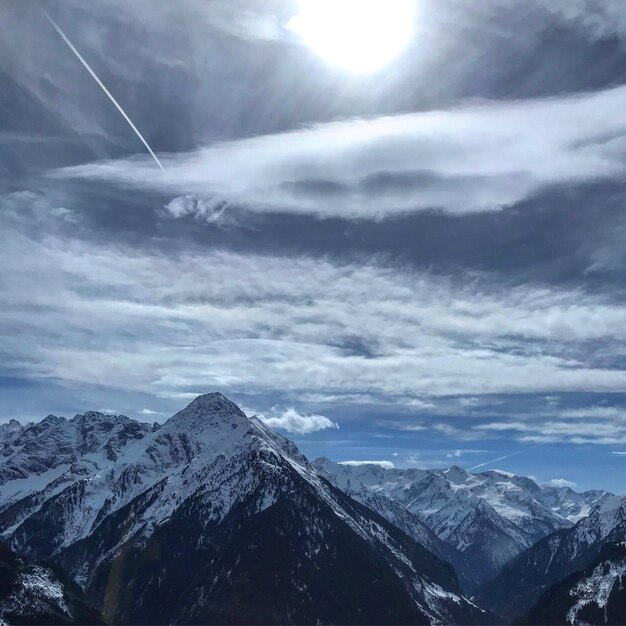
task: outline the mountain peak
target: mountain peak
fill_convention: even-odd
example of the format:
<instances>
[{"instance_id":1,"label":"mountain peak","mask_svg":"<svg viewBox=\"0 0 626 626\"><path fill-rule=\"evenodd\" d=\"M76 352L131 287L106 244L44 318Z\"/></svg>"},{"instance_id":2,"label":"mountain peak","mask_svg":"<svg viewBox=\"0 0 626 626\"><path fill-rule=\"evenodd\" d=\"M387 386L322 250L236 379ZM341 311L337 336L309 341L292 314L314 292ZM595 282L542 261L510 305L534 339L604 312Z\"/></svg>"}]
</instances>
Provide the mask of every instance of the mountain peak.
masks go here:
<instances>
[{"instance_id":1,"label":"mountain peak","mask_svg":"<svg viewBox=\"0 0 626 626\"><path fill-rule=\"evenodd\" d=\"M219 392L202 394L197 397L188 405L169 419L167 423L174 425L184 424L186 428L192 425L196 428L204 429L208 427L215 428L222 428L228 425L232 427L249 425L249 419L237 405Z\"/></svg>"},{"instance_id":2,"label":"mountain peak","mask_svg":"<svg viewBox=\"0 0 626 626\"><path fill-rule=\"evenodd\" d=\"M331 467L337 465L335 462L331 461L328 457L324 456L319 456L321 457L316 458L312 463L313 466L317 468L322 468L326 467L331 466Z\"/></svg>"},{"instance_id":3,"label":"mountain peak","mask_svg":"<svg viewBox=\"0 0 626 626\"><path fill-rule=\"evenodd\" d=\"M75 418L85 417L83 418L113 418L117 417L117 414L107 411L106 412L102 411L89 410L82 414L76 414Z\"/></svg>"},{"instance_id":4,"label":"mountain peak","mask_svg":"<svg viewBox=\"0 0 626 626\"><path fill-rule=\"evenodd\" d=\"M7 422L0 424L0 436L10 436L14 435L23 430L24 426L18 421L14 419L12 419Z\"/></svg>"},{"instance_id":5,"label":"mountain peak","mask_svg":"<svg viewBox=\"0 0 626 626\"><path fill-rule=\"evenodd\" d=\"M448 469L443 472L443 473L448 480L454 483L459 482L465 482L470 476L466 470L457 465L453 465Z\"/></svg>"},{"instance_id":6,"label":"mountain peak","mask_svg":"<svg viewBox=\"0 0 626 626\"><path fill-rule=\"evenodd\" d=\"M194 410L204 410L226 414L234 414L244 416L243 412L235 403L219 392L213 392L211 393L203 394L196 397L183 411Z\"/></svg>"},{"instance_id":7,"label":"mountain peak","mask_svg":"<svg viewBox=\"0 0 626 626\"><path fill-rule=\"evenodd\" d=\"M77 414L69 421L76 424L114 423L126 421L130 420L125 416L107 412L107 413L99 411L89 410L82 414Z\"/></svg>"},{"instance_id":8,"label":"mountain peak","mask_svg":"<svg viewBox=\"0 0 626 626\"><path fill-rule=\"evenodd\" d=\"M65 417L60 417L52 414L48 414L43 420L41 420L40 424L49 425L56 425L65 423L67 421Z\"/></svg>"}]
</instances>

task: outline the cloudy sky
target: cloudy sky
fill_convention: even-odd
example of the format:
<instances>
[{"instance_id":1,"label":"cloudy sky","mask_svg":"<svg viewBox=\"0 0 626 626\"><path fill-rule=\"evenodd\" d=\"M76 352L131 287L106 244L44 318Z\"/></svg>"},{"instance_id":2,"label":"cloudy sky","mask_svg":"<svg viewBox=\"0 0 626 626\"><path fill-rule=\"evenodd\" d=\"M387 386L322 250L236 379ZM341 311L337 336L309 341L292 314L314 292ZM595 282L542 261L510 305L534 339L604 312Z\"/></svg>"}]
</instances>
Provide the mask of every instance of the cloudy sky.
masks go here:
<instances>
[{"instance_id":1,"label":"cloudy sky","mask_svg":"<svg viewBox=\"0 0 626 626\"><path fill-rule=\"evenodd\" d=\"M324 454L335 460L386 461L397 466L498 468L589 487L626 491L626 15L623 0L388 0L385 20L360 13L354 0L336 0L321 36L307 0L60 0L29 3L0 0L0 421L97 409L161 422L199 393L218 390L288 434L311 456ZM140 131L164 167L161 171L126 121L62 39L43 9L65 34ZM411 20L400 19L409 4Z\"/></svg>"}]
</instances>

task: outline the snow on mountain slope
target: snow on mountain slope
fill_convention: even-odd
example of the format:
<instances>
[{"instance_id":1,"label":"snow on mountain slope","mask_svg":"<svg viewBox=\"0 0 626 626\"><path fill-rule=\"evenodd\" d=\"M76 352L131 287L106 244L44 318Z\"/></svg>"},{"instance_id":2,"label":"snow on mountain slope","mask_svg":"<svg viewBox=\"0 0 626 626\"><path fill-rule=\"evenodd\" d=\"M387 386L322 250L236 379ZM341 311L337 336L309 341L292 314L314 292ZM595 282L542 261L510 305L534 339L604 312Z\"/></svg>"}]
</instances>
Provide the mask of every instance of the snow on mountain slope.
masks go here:
<instances>
[{"instance_id":1,"label":"snow on mountain slope","mask_svg":"<svg viewBox=\"0 0 626 626\"><path fill-rule=\"evenodd\" d=\"M98 612L90 606L77 586L61 577L51 567L26 563L4 546L0 544L0 623L9 624L93 624L100 623Z\"/></svg>"},{"instance_id":2,"label":"snow on mountain slope","mask_svg":"<svg viewBox=\"0 0 626 626\"><path fill-rule=\"evenodd\" d=\"M574 527L557 532L544 538L506 564L496 578L483 586L477 593L477 599L506 619L515 619L528 611L547 588L563 580L571 574L588 566L597 556L605 543L625 540L626 534L626 501L623 497L612 496L603 498L592 510L589 516L580 520Z\"/></svg>"},{"instance_id":3,"label":"snow on mountain slope","mask_svg":"<svg viewBox=\"0 0 626 626\"><path fill-rule=\"evenodd\" d=\"M429 517L429 522L438 536L447 541L454 543L460 550L465 550L473 543L464 535L468 530L477 526L479 531L482 524L487 524L498 532L510 538L513 552L517 552L531 545L531 540L527 533L505 517L501 516L488 502L477 496L468 489L459 489L441 509Z\"/></svg>"},{"instance_id":4,"label":"snow on mountain slope","mask_svg":"<svg viewBox=\"0 0 626 626\"><path fill-rule=\"evenodd\" d=\"M498 514L522 528L535 540L557 529L569 527L583 516L595 504L603 498L612 495L604 491L577 493L570 488L542 487L530 478L496 470L490 470L474 474L457 467L453 467L442 472L453 489L466 488L492 506Z\"/></svg>"},{"instance_id":5,"label":"snow on mountain slope","mask_svg":"<svg viewBox=\"0 0 626 626\"><path fill-rule=\"evenodd\" d=\"M623 590L623 577L626 572L626 559L622 558L617 563L611 560L604 559L589 572L584 574L569 591L569 595L575 599L573 606L567 611L566 617L568 624L580 623L583 611L592 605L600 609L605 616L604 622L606 623L607 617L605 612L610 598L614 590ZM621 620L623 616L623 611L620 615Z\"/></svg>"},{"instance_id":6,"label":"snow on mountain slope","mask_svg":"<svg viewBox=\"0 0 626 626\"><path fill-rule=\"evenodd\" d=\"M587 492L579 494L568 488L541 487L531 479L495 470L472 474L457 466L445 470L391 469L370 465L353 466L338 464L322 457L314 462L319 471L339 488L366 503L365 493L381 494L393 500L421 519L441 539L465 555L472 565L472 578L463 581L470 590L494 576L504 563L552 532L570 527L596 504L610 497L607 492Z\"/></svg>"},{"instance_id":7,"label":"snow on mountain slope","mask_svg":"<svg viewBox=\"0 0 626 626\"><path fill-rule=\"evenodd\" d=\"M117 446L102 445L105 437L84 435L71 447L66 436L58 438L67 470L43 488L40 483L22 498L16 497L0 515L0 527L15 549L35 559L44 555L58 559L104 610L106 620L169 623L173 621L246 621L261 604L247 596L257 593L252 574L261 566L270 596L262 601L270 621L311 621L318 608L326 621L440 623L483 623L489 617L461 595L453 569L414 540L399 529L328 484L291 442L244 413L220 393L200 396L161 427L133 438L116 438ZM198 576L193 585L178 572L178 563L192 563ZM236 592L237 616L224 615L220 604ZM286 533L282 548L267 552L265 547L276 542L276 533ZM348 590L357 578L361 578L362 599ZM162 592L163 580L177 589L175 599ZM346 588L338 590L331 580L340 572ZM156 563L143 570L154 554L161 555ZM75 460L73 450L80 450L83 455ZM359 613L366 605L370 614Z\"/></svg>"},{"instance_id":8,"label":"snow on mountain slope","mask_svg":"<svg viewBox=\"0 0 626 626\"><path fill-rule=\"evenodd\" d=\"M13 438L25 428L18 420L12 419L7 422L0 424L0 446L3 446L4 442Z\"/></svg>"},{"instance_id":9,"label":"snow on mountain slope","mask_svg":"<svg viewBox=\"0 0 626 626\"><path fill-rule=\"evenodd\" d=\"M381 490L369 488L368 485L375 487L381 476L374 465L354 467L354 477L349 469L342 473L340 464L336 474L334 468L335 464L325 458L315 460L315 467L318 472L346 494L375 511L439 557L453 565L463 588L471 588L471 582L474 577L474 565L458 550L441 539L416 515L399 503L386 495Z\"/></svg>"},{"instance_id":10,"label":"snow on mountain slope","mask_svg":"<svg viewBox=\"0 0 626 626\"><path fill-rule=\"evenodd\" d=\"M200 397L165 423L161 428L129 443L118 451L115 461L103 461L82 474L72 468L44 490L47 505L42 512L36 507L28 511L38 519L45 515L51 524L59 517L59 529L54 534L55 543L49 546L54 552L86 536L103 517L116 511L149 489L158 485L158 493L136 525L146 527L146 531L165 520L178 505L206 479L204 468L214 462L228 449L230 455L236 455L240 446L250 442L244 440L252 423L234 404L222 397L208 395ZM23 529L19 527L13 532L18 541ZM228 508L228 493L223 493L224 508ZM26 521L27 529L34 522ZM251 445L260 445L256 439Z\"/></svg>"},{"instance_id":11,"label":"snow on mountain slope","mask_svg":"<svg viewBox=\"0 0 626 626\"><path fill-rule=\"evenodd\" d=\"M70 419L49 415L39 423L22 426L14 420L4 425L5 429L0 434L0 509L5 508L19 497L48 484L66 472L87 474L99 471L115 460L127 443L141 438L155 427L118 415L107 415L97 412L88 412Z\"/></svg>"},{"instance_id":12,"label":"snow on mountain slope","mask_svg":"<svg viewBox=\"0 0 626 626\"><path fill-rule=\"evenodd\" d=\"M579 493L574 491L568 487L557 487L543 486L542 502L556 512L567 519L575 523L584 517L589 515L593 507L599 504L613 494L602 490L591 490Z\"/></svg>"},{"instance_id":13,"label":"snow on mountain slope","mask_svg":"<svg viewBox=\"0 0 626 626\"><path fill-rule=\"evenodd\" d=\"M376 471L377 467L372 465L350 468L346 467L344 472L340 471L346 466L338 466L327 459L323 458L315 461L314 466L319 473L334 484L340 490L373 509L406 532L435 553L442 547L442 543L428 526L404 507L391 498L384 494L383 490L369 487L375 487L381 478L380 473ZM333 471L336 465L337 472ZM355 470L352 475L351 469Z\"/></svg>"},{"instance_id":14,"label":"snow on mountain slope","mask_svg":"<svg viewBox=\"0 0 626 626\"><path fill-rule=\"evenodd\" d=\"M626 613L626 544L622 541L617 543L608 543L603 546L599 554L585 569L570 576L561 582L551 587L541 595L534 607L522 618L523 623L544 624L623 624Z\"/></svg>"}]
</instances>

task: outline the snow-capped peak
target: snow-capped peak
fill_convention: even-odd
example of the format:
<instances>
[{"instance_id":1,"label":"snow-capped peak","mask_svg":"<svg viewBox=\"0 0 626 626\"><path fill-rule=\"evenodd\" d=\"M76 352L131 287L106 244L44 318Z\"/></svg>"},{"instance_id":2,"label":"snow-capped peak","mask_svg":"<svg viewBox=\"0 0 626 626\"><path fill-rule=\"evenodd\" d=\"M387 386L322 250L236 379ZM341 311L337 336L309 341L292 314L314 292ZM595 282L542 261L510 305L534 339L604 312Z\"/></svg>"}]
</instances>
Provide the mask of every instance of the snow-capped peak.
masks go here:
<instances>
[{"instance_id":1,"label":"snow-capped peak","mask_svg":"<svg viewBox=\"0 0 626 626\"><path fill-rule=\"evenodd\" d=\"M20 422L14 419L12 419L7 422L0 424L0 445L6 440L10 439L16 436L24 427Z\"/></svg>"},{"instance_id":2,"label":"snow-capped peak","mask_svg":"<svg viewBox=\"0 0 626 626\"><path fill-rule=\"evenodd\" d=\"M183 409L167 420L165 427L170 428L199 428L203 430L208 429L241 427L249 425L249 420L238 406L220 393L207 393L197 397Z\"/></svg>"},{"instance_id":3,"label":"snow-capped peak","mask_svg":"<svg viewBox=\"0 0 626 626\"><path fill-rule=\"evenodd\" d=\"M323 457L314 463L318 470L344 491L356 494L364 502L370 500L366 492L387 496L422 520L441 539L463 552L479 553L485 567L480 573L486 577L494 575L502 563L541 538L557 530L571 527L599 505L605 510L617 505L606 492L588 492L580 494L570 489L540 486L532 479L498 470L489 470L478 473L469 472L456 465L444 470L393 469L356 467L336 464ZM609 520L605 526L611 527L616 516L604 513L603 519ZM483 541L486 535L498 533L499 540L491 542Z\"/></svg>"},{"instance_id":4,"label":"snow-capped peak","mask_svg":"<svg viewBox=\"0 0 626 626\"><path fill-rule=\"evenodd\" d=\"M100 582L110 578L117 554L130 550L140 554L153 554L152 546L159 546L159 569L171 578L153 580L151 573L136 580L150 592L136 594L168 606L171 602L164 590L182 581L181 591L197 602L199 585L182 580L176 568L182 559L192 569L203 568L199 582L214 581L200 593L209 595L219 579L229 587L231 574L250 554L256 559L258 544L274 545L278 520L286 519L280 537L288 535L292 552L306 567L297 567L298 587L305 597L310 579L322 565L335 573L335 552L341 568L362 550L372 555L348 566L349 581L353 579L351 568L374 567L365 577L384 575L388 587L399 576L395 601L403 589L419 623L445 623L483 621L483 613L462 596L450 567L418 545L423 540L445 557L450 551L422 522L387 500L389 517L402 525L402 531L349 498L323 480L294 444L253 416L248 418L236 405L219 393L200 395L156 430L145 423L140 438L127 437L139 423L122 416L88 413L70 420L51 418L37 427L46 429L56 425L64 435L58 439L72 461L53 475L25 476L29 489L17 494L0 530L14 548L35 559L42 555L61 559L79 584L101 598ZM114 458L86 442L108 440L100 435L106 431L118 433ZM356 468L377 480L383 477L382 467ZM135 579L126 569L121 587ZM176 555L161 556L177 541ZM243 570L246 579L260 570ZM325 572L322 578L332 584L333 575ZM0 499L0 510L5 511L7 500ZM20 481L9 478L8 487ZM232 539L238 532L244 540ZM128 563L146 560L129 558ZM288 571L283 564L276 571Z\"/></svg>"}]
</instances>

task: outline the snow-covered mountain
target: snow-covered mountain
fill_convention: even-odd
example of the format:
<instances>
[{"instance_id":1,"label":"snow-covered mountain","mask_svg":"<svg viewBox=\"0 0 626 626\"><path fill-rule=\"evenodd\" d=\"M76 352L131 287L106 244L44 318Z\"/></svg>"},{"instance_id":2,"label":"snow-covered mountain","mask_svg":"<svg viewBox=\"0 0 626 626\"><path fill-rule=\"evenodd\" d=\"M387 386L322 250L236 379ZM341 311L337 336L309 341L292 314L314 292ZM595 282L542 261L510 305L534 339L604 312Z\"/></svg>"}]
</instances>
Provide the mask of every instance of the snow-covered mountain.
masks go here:
<instances>
[{"instance_id":1,"label":"snow-covered mountain","mask_svg":"<svg viewBox=\"0 0 626 626\"><path fill-rule=\"evenodd\" d=\"M385 506L379 507L370 494L389 499L402 506L426 525L443 541L463 555L465 561L455 561L454 555L450 559L456 565L466 588L470 590L496 575L505 563L552 532L570 527L590 512L591 508L612 496L608 492L596 491L577 493L569 488L542 487L529 478L494 470L478 473L470 473L456 466L443 470L399 469L381 467L377 465L353 465L337 464L323 457L313 462L319 472L345 493L370 506L389 519ZM469 571L463 567L462 562L471 564Z\"/></svg>"},{"instance_id":2,"label":"snow-covered mountain","mask_svg":"<svg viewBox=\"0 0 626 626\"><path fill-rule=\"evenodd\" d=\"M71 481L76 477L89 475L104 469L116 461L120 452L128 443L142 438L159 426L142 423L121 415L110 415L97 412L88 412L83 415L77 415L71 419L50 415L38 423L31 423L23 426L14 419L0 427L0 500L2 508L62 476Z\"/></svg>"},{"instance_id":3,"label":"snow-covered mountain","mask_svg":"<svg viewBox=\"0 0 626 626\"><path fill-rule=\"evenodd\" d=\"M463 589L468 589L472 587L471 582L474 578L474 565L464 554L448 543L439 538L432 529L423 522L421 518L411 512L404 506L382 492L370 488L360 481L352 479L347 475L348 483L342 484L342 491L354 499L371 508L436 555L453 565ZM336 464L325 458L321 458L314 461L314 466L321 475L333 483L339 475L335 470ZM359 475L373 477L377 472L378 466L372 465L363 470Z\"/></svg>"},{"instance_id":4,"label":"snow-covered mountain","mask_svg":"<svg viewBox=\"0 0 626 626\"><path fill-rule=\"evenodd\" d=\"M221 394L202 395L158 429L126 418L90 413L68 420L50 416L38 424L7 429L2 433L0 529L15 551L35 560L54 557L102 610L106 621L128 623L280 623L485 623L490 617L461 594L453 568L421 545L433 537L427 528L418 525L408 534L323 479L293 443L244 413Z\"/></svg>"},{"instance_id":5,"label":"snow-covered mountain","mask_svg":"<svg viewBox=\"0 0 626 626\"><path fill-rule=\"evenodd\" d=\"M589 566L599 555L605 543L624 541L626 537L626 499L618 496L603 497L601 502L593 508L589 516L580 520L574 527L554 533L546 537L505 565L499 575L480 589L476 596L479 602L493 610L506 619L517 619L531 609L542 593L553 585L562 581L572 574Z\"/></svg>"},{"instance_id":6,"label":"snow-covered mountain","mask_svg":"<svg viewBox=\"0 0 626 626\"><path fill-rule=\"evenodd\" d=\"M584 570L580 571L551 587L541 595L534 607L519 621L523 624L623 624L626 613L626 543L622 541L617 543L612 542L604 544L599 554Z\"/></svg>"},{"instance_id":7,"label":"snow-covered mountain","mask_svg":"<svg viewBox=\"0 0 626 626\"><path fill-rule=\"evenodd\" d=\"M49 566L26 563L5 546L0 544L0 624L101 624L98 613L88 602L80 589Z\"/></svg>"}]
</instances>

